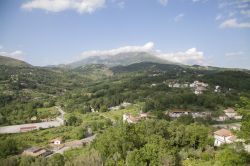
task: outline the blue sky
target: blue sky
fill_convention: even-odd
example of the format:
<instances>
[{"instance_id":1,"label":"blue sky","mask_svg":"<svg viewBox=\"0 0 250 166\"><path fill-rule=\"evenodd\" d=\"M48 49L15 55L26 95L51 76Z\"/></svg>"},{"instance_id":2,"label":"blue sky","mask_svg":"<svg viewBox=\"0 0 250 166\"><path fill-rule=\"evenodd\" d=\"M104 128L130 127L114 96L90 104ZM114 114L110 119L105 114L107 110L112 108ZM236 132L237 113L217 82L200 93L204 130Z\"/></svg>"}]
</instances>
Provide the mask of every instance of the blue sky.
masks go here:
<instances>
[{"instance_id":1,"label":"blue sky","mask_svg":"<svg viewBox=\"0 0 250 166\"><path fill-rule=\"evenodd\" d=\"M250 0L142 0L30 0L0 0L0 54L24 60L34 65L47 65L71 62L89 55L100 55L108 53L114 54L125 51L129 52L141 50L151 52L162 58L182 63L208 65L227 67L237 67L250 69Z\"/></svg>"}]
</instances>

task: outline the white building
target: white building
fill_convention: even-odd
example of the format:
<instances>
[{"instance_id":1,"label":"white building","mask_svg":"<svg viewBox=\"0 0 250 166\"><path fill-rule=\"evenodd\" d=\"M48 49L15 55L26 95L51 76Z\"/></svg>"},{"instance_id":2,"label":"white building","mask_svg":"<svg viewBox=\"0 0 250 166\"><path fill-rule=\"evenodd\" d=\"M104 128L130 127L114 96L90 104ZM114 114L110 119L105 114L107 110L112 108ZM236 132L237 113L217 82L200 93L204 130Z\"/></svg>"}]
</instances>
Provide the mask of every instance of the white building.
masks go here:
<instances>
[{"instance_id":1,"label":"white building","mask_svg":"<svg viewBox=\"0 0 250 166\"><path fill-rule=\"evenodd\" d=\"M216 85L215 88L214 92L218 93L221 92L220 86L218 85Z\"/></svg>"},{"instance_id":2,"label":"white building","mask_svg":"<svg viewBox=\"0 0 250 166\"><path fill-rule=\"evenodd\" d=\"M173 118L177 118L183 115L187 115L191 114L191 111L187 110L175 109L177 110L174 110L168 113L169 117Z\"/></svg>"},{"instance_id":3,"label":"white building","mask_svg":"<svg viewBox=\"0 0 250 166\"><path fill-rule=\"evenodd\" d=\"M232 143L236 140L236 136L235 135L234 136L232 132L226 129L221 129L214 132L215 143L214 141L214 146L221 146L223 144L228 144Z\"/></svg>"},{"instance_id":4,"label":"white building","mask_svg":"<svg viewBox=\"0 0 250 166\"><path fill-rule=\"evenodd\" d=\"M136 123L143 119L145 119L149 116L148 115L147 113L140 113L140 115L138 116L132 116L131 114L127 113L125 114L123 114L123 122L132 123Z\"/></svg>"},{"instance_id":5,"label":"white building","mask_svg":"<svg viewBox=\"0 0 250 166\"><path fill-rule=\"evenodd\" d=\"M190 83L190 87L193 88L194 93L197 95L199 95L203 93L203 91L207 90L208 84L202 82L196 81L194 81L191 85Z\"/></svg>"},{"instance_id":6,"label":"white building","mask_svg":"<svg viewBox=\"0 0 250 166\"><path fill-rule=\"evenodd\" d=\"M242 119L242 116L241 115L237 115L239 114L232 108L228 108L224 110L225 115L229 117L227 118L233 119L237 119L238 120Z\"/></svg>"},{"instance_id":7,"label":"white building","mask_svg":"<svg viewBox=\"0 0 250 166\"><path fill-rule=\"evenodd\" d=\"M59 145L62 144L62 138L56 138L52 140L49 142L55 145Z\"/></svg>"},{"instance_id":8,"label":"white building","mask_svg":"<svg viewBox=\"0 0 250 166\"><path fill-rule=\"evenodd\" d=\"M237 111L236 113L235 110L232 108L228 108L224 110L224 113L230 118L232 118L236 116L237 115Z\"/></svg>"}]
</instances>

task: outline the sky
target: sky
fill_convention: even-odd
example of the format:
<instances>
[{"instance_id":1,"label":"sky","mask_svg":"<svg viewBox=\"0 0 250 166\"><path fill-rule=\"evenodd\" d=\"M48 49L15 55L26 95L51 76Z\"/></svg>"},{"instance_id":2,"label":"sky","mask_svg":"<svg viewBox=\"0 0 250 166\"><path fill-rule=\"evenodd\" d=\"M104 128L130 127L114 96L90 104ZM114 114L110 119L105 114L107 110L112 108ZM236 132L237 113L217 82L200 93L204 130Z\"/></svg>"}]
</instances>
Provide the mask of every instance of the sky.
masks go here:
<instances>
[{"instance_id":1,"label":"sky","mask_svg":"<svg viewBox=\"0 0 250 166\"><path fill-rule=\"evenodd\" d=\"M7 56L23 60L33 65L40 66L53 65L72 62L89 56L110 54L115 55L122 52L132 52L141 51L150 52L161 58L179 63L207 65L223 67L244 68L250 69L250 0L0 0L0 55Z\"/></svg>"}]
</instances>

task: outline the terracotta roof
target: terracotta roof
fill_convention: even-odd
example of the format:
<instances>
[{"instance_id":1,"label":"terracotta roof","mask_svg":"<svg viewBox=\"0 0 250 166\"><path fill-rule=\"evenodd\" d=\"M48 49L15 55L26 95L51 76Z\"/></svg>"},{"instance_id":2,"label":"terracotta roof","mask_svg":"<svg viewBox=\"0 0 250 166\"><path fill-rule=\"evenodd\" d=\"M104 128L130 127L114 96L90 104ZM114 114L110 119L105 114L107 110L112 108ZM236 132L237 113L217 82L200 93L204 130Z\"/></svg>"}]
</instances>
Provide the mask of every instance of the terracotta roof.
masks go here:
<instances>
[{"instance_id":1,"label":"terracotta roof","mask_svg":"<svg viewBox=\"0 0 250 166\"><path fill-rule=\"evenodd\" d=\"M228 108L223 111L226 113L235 113L235 110L232 108Z\"/></svg>"},{"instance_id":2,"label":"terracotta roof","mask_svg":"<svg viewBox=\"0 0 250 166\"><path fill-rule=\"evenodd\" d=\"M228 130L224 129L221 129L216 131L215 130L214 134L225 137L232 136L233 136L232 132Z\"/></svg>"}]
</instances>

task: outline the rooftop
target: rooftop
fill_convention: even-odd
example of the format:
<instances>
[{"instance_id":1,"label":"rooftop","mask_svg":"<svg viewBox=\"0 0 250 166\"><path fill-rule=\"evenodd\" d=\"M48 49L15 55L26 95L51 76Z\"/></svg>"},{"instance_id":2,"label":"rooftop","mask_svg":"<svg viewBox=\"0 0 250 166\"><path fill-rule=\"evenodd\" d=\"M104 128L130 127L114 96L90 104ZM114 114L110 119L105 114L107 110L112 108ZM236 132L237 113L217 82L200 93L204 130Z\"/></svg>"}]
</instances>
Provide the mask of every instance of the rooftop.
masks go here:
<instances>
[{"instance_id":1,"label":"rooftop","mask_svg":"<svg viewBox=\"0 0 250 166\"><path fill-rule=\"evenodd\" d=\"M233 136L233 133L229 130L225 129L221 129L216 131L213 133L219 136L228 137L229 136Z\"/></svg>"},{"instance_id":2,"label":"rooftop","mask_svg":"<svg viewBox=\"0 0 250 166\"><path fill-rule=\"evenodd\" d=\"M223 111L226 113L235 113L235 110L232 108L228 108Z\"/></svg>"}]
</instances>

